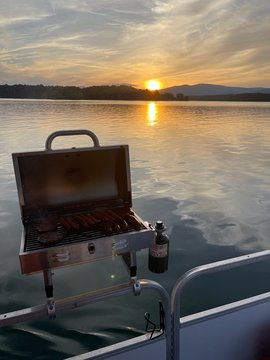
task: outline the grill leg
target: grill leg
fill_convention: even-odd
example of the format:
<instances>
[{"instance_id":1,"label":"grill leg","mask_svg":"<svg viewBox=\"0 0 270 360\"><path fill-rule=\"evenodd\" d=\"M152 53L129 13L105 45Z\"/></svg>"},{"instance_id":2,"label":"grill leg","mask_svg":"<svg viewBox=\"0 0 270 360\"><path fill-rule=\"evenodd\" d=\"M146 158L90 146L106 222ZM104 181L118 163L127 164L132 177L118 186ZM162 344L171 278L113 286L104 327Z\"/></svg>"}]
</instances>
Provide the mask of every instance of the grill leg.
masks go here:
<instances>
[{"instance_id":1,"label":"grill leg","mask_svg":"<svg viewBox=\"0 0 270 360\"><path fill-rule=\"evenodd\" d=\"M122 255L122 258L129 271L131 279L134 280L136 280L137 272L137 266L136 255L136 251L131 251L133 252L126 253Z\"/></svg>"},{"instance_id":2,"label":"grill leg","mask_svg":"<svg viewBox=\"0 0 270 360\"><path fill-rule=\"evenodd\" d=\"M136 251L131 251L130 254L130 275L131 279L134 279L135 281L137 274L137 266Z\"/></svg>"},{"instance_id":3,"label":"grill leg","mask_svg":"<svg viewBox=\"0 0 270 360\"><path fill-rule=\"evenodd\" d=\"M53 291L52 273L50 269L48 270L44 270L43 272L45 289L47 300L47 308L48 316L50 319L54 319L56 317L55 306Z\"/></svg>"}]
</instances>

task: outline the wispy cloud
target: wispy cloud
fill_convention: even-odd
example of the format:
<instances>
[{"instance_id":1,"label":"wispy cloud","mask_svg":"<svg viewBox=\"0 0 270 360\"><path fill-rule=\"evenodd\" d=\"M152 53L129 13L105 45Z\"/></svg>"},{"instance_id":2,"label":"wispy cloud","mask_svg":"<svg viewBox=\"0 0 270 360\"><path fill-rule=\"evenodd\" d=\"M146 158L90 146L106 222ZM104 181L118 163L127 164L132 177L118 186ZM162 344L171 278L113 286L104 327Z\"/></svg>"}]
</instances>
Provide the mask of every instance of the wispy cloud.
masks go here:
<instances>
[{"instance_id":1,"label":"wispy cloud","mask_svg":"<svg viewBox=\"0 0 270 360\"><path fill-rule=\"evenodd\" d=\"M192 0L51 0L25 0L22 7L20 0L10 0L1 5L0 22L1 35L0 42L0 81L29 83L36 81L46 83L88 85L100 83L134 83L141 87L147 78L159 78L166 86L184 83L213 82L234 85L255 85L270 86L270 65L269 61L270 47L269 35L270 31L270 4L269 0Z\"/></svg>"}]
</instances>

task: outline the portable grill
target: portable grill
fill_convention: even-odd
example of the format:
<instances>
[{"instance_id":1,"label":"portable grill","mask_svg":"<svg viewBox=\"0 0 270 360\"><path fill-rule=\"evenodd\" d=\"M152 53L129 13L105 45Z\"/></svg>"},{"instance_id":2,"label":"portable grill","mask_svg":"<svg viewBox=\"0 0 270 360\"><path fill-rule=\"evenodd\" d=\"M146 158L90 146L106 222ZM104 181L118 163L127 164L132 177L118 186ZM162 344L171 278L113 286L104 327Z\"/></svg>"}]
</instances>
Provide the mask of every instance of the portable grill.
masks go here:
<instances>
[{"instance_id":1,"label":"portable grill","mask_svg":"<svg viewBox=\"0 0 270 360\"><path fill-rule=\"evenodd\" d=\"M131 276L136 276L136 251L146 248L150 248L154 241L155 233L149 224L141 219L132 209L131 183L128 145L100 146L98 139L95 134L87 130L67 130L54 132L47 138L44 151L16 153L12 154L23 226L21 245L19 255L22 273L27 274L43 271L46 286L51 286L51 269L65 266L94 261L121 254L130 268ZM57 136L84 135L90 136L94 143L93 147L52 150L52 142ZM47 297L53 297L51 292Z\"/></svg>"}]
</instances>

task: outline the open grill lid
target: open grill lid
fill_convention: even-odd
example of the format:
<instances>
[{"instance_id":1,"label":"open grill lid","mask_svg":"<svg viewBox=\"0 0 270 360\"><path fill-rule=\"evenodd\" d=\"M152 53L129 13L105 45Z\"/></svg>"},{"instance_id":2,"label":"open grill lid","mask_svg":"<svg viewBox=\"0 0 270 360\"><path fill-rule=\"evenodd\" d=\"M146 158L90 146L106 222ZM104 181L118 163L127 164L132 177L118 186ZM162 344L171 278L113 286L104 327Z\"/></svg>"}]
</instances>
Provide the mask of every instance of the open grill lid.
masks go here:
<instances>
[{"instance_id":1,"label":"open grill lid","mask_svg":"<svg viewBox=\"0 0 270 360\"><path fill-rule=\"evenodd\" d=\"M85 206L89 209L94 209L103 205L110 206L132 206L130 170L128 145L105 146L101 147L94 137L93 133L87 130L72 130L70 131L60 131L52 134L46 141L46 148L44 151L17 153L12 154L17 185L22 216L23 220L43 216L42 212L52 211L65 208L73 208ZM94 140L94 147L51 150L51 145L52 141L56 136L69 135L88 135Z\"/></svg>"}]
</instances>

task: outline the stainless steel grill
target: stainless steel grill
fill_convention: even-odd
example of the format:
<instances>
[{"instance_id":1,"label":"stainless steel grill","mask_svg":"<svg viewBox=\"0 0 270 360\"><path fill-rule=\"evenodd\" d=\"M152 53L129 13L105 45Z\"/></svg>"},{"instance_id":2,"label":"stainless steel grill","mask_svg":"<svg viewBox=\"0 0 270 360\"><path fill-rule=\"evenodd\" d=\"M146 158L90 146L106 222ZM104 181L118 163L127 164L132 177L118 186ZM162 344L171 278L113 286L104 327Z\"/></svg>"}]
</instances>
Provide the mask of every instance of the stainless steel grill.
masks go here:
<instances>
[{"instance_id":1,"label":"stainless steel grill","mask_svg":"<svg viewBox=\"0 0 270 360\"><path fill-rule=\"evenodd\" d=\"M154 230L132 210L131 184L128 145L109 146L101 147L95 134L87 130L69 130L52 133L47 139L44 151L26 152L12 154L20 204L23 228L20 252L19 256L23 273L28 274L40 271L44 272L54 268L86 262L94 261L116 255L130 256L134 259L134 252L151 247L155 234ZM85 135L90 136L94 143L94 147L52 150L52 143L56 136Z\"/></svg>"}]
</instances>

